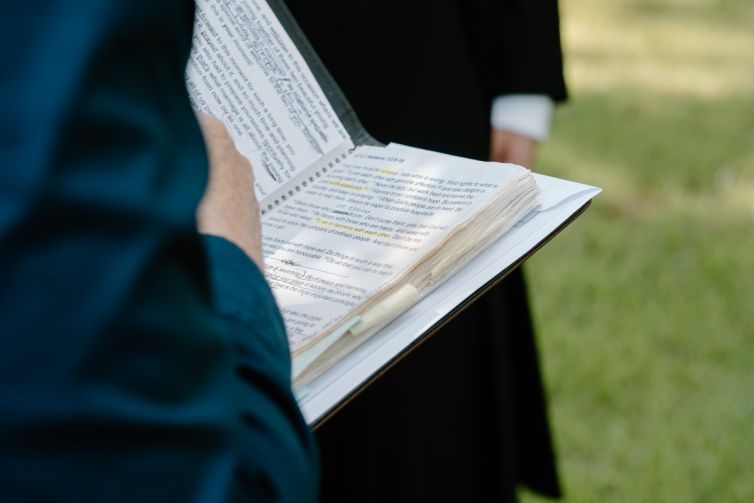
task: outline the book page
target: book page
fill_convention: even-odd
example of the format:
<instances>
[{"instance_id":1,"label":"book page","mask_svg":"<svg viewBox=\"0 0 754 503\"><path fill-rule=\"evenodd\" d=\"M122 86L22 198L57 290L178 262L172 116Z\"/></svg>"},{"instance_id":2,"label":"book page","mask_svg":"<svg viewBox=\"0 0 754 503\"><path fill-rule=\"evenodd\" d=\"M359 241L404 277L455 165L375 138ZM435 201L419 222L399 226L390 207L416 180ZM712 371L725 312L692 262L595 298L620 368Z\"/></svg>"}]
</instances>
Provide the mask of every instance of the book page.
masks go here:
<instances>
[{"instance_id":1,"label":"book page","mask_svg":"<svg viewBox=\"0 0 754 503\"><path fill-rule=\"evenodd\" d=\"M599 189L568 181L549 178L543 183L543 176L535 173L534 177L542 189L542 201L559 200L559 204L549 205L523 226L514 228L501 239L497 240L460 271L403 314L387 327L355 349L318 378L298 390L299 403L309 424L313 424L322 419L356 391L414 344L447 320L459 304L478 295L505 270L532 253L544 242L550 239L585 204L599 193Z\"/></svg>"},{"instance_id":2,"label":"book page","mask_svg":"<svg viewBox=\"0 0 754 503\"><path fill-rule=\"evenodd\" d=\"M251 161L254 171L257 196L261 200L290 179L350 139L343 125L330 105L305 61L268 5L264 0L201 0L197 2L192 53L186 72L188 90L194 107L222 120L231 133L239 151Z\"/></svg>"},{"instance_id":3,"label":"book page","mask_svg":"<svg viewBox=\"0 0 754 503\"><path fill-rule=\"evenodd\" d=\"M284 204L264 216L262 221L266 274L284 316L293 352L305 350L317 337L341 322L361 304L394 281L405 271L418 262L456 227L488 204L494 195L509 182L521 177L525 169L509 165L492 164L446 156L436 156L385 147L359 147L346 159Z\"/></svg>"}]
</instances>

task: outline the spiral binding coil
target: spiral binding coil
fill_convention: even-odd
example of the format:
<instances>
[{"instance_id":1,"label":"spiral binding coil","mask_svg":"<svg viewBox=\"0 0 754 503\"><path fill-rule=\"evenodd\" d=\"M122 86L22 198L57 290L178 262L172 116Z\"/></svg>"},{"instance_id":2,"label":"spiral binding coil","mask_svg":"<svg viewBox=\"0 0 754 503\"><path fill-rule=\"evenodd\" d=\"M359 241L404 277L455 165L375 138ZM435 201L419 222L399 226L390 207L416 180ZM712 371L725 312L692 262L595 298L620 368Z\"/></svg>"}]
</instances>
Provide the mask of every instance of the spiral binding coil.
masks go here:
<instances>
[{"instance_id":1,"label":"spiral binding coil","mask_svg":"<svg viewBox=\"0 0 754 503\"><path fill-rule=\"evenodd\" d=\"M261 210L261 214L264 215L269 211L282 204L313 182L348 157L353 150L352 148L347 152L342 154L315 172L306 179L285 194L276 199Z\"/></svg>"}]
</instances>

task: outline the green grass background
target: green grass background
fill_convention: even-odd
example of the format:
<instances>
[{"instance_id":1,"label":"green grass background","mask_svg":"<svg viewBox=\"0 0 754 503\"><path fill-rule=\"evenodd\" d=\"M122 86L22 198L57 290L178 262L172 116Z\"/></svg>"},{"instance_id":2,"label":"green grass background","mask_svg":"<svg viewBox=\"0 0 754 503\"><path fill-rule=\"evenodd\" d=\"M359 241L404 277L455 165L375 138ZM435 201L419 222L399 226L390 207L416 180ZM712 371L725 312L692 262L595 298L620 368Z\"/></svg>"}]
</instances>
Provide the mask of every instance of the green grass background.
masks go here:
<instances>
[{"instance_id":1,"label":"green grass background","mask_svg":"<svg viewBox=\"0 0 754 503\"><path fill-rule=\"evenodd\" d=\"M552 138L539 150L538 171L603 187L604 191L585 214L530 261L528 272L566 502L754 502L754 0L561 0L562 24L571 101L557 111ZM524 502L544 501L526 493Z\"/></svg>"}]
</instances>

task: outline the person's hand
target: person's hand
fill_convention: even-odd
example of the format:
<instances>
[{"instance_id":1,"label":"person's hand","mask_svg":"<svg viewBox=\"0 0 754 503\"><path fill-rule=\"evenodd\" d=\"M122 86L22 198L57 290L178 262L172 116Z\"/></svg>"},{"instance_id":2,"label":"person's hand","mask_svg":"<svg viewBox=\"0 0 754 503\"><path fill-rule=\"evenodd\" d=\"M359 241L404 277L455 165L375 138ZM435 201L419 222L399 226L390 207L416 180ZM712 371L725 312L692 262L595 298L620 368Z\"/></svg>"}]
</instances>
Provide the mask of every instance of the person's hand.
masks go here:
<instances>
[{"instance_id":1,"label":"person's hand","mask_svg":"<svg viewBox=\"0 0 754 503\"><path fill-rule=\"evenodd\" d=\"M493 128L491 133L490 152L490 160L492 161L517 164L531 169L533 165L535 151L537 142L530 138L513 132L501 130Z\"/></svg>"},{"instance_id":2,"label":"person's hand","mask_svg":"<svg viewBox=\"0 0 754 503\"><path fill-rule=\"evenodd\" d=\"M221 121L198 111L197 116L204 137L209 159L209 177L208 184L197 211L197 225L200 233L223 237L240 247L262 270L264 266L261 242L261 227L259 209L253 186L253 173L249 161L238 152L230 135Z\"/></svg>"}]
</instances>

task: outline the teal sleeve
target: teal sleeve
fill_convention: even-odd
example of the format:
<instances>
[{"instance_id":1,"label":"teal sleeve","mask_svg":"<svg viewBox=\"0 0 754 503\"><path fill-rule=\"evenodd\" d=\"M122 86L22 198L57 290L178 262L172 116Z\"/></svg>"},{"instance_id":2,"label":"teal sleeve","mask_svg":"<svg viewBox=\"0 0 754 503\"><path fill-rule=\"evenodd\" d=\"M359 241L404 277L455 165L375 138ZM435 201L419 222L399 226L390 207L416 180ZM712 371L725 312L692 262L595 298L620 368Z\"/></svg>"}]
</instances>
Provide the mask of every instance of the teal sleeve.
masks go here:
<instances>
[{"instance_id":1,"label":"teal sleeve","mask_svg":"<svg viewBox=\"0 0 754 503\"><path fill-rule=\"evenodd\" d=\"M312 501L316 493L316 467L311 439L290 393L289 362L280 316L259 270L230 243L214 239L206 248L196 230L195 211L206 184L207 162L202 138L185 90L184 73L192 36L193 4L190 0L42 0L38 2L0 2L0 263L0 501L153 502Z\"/></svg>"},{"instance_id":2,"label":"teal sleeve","mask_svg":"<svg viewBox=\"0 0 754 503\"><path fill-rule=\"evenodd\" d=\"M259 486L269 492L264 497L273 500L303 502L311 500L317 488L316 449L310 432L302 417L290 388L290 359L289 346L281 316L271 292L261 272L238 247L222 238L207 236L204 240L210 267L214 307L226 324L234 349L234 370L239 382L237 403L243 404L241 414L244 427L238 447L241 452L241 492L253 501L257 501Z\"/></svg>"}]
</instances>

